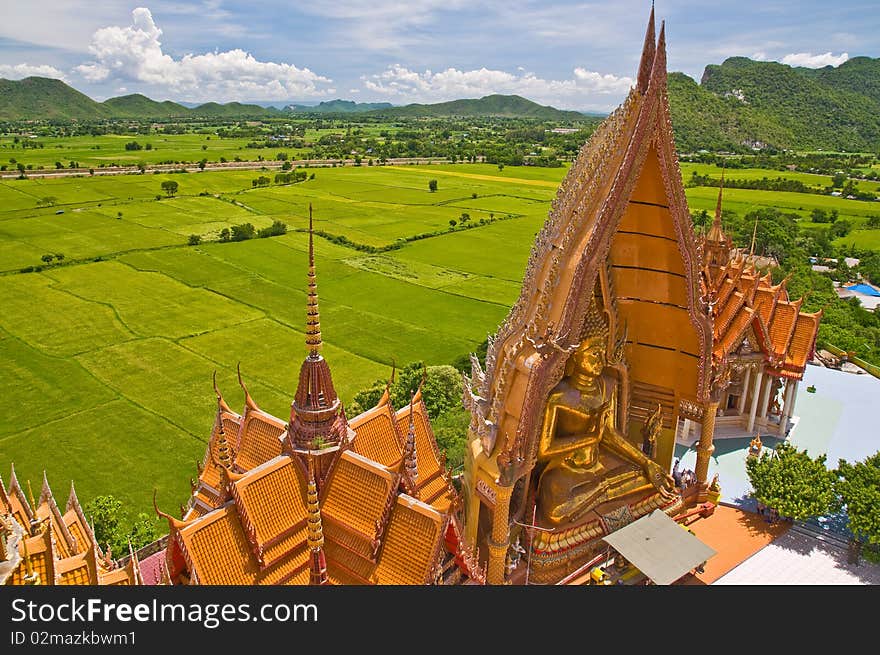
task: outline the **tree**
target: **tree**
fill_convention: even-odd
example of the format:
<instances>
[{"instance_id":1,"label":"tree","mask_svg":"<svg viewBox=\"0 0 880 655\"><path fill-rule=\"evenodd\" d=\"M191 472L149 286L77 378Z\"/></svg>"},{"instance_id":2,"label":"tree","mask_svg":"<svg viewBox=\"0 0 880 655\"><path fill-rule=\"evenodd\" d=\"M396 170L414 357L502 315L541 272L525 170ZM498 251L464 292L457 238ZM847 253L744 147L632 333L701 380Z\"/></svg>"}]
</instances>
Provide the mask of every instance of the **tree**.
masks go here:
<instances>
[{"instance_id":1,"label":"tree","mask_svg":"<svg viewBox=\"0 0 880 655\"><path fill-rule=\"evenodd\" d=\"M41 258L42 261L47 264L51 263L54 258L54 254L44 254Z\"/></svg>"},{"instance_id":2,"label":"tree","mask_svg":"<svg viewBox=\"0 0 880 655\"><path fill-rule=\"evenodd\" d=\"M841 459L839 463L836 489L845 508L850 531L860 540L872 544L880 544L880 472L880 450L862 462L851 464Z\"/></svg>"},{"instance_id":3,"label":"tree","mask_svg":"<svg viewBox=\"0 0 880 655\"><path fill-rule=\"evenodd\" d=\"M780 515L800 520L828 514L835 505L834 483L836 474L826 468L826 456L822 455L815 459L811 458L805 450L801 452L786 442L782 442L773 450L766 450L760 458L749 458L746 462L746 470L757 500L770 508L776 509Z\"/></svg>"},{"instance_id":4,"label":"tree","mask_svg":"<svg viewBox=\"0 0 880 655\"><path fill-rule=\"evenodd\" d=\"M231 227L231 241L241 241L253 238L255 234L255 227L250 223L245 223L241 224L235 225Z\"/></svg>"},{"instance_id":5,"label":"tree","mask_svg":"<svg viewBox=\"0 0 880 655\"><path fill-rule=\"evenodd\" d=\"M198 168L203 171L205 168L207 163L207 159L203 158L198 164Z\"/></svg>"},{"instance_id":6,"label":"tree","mask_svg":"<svg viewBox=\"0 0 880 655\"><path fill-rule=\"evenodd\" d=\"M450 219L449 222L450 227L453 228L457 225L457 221L454 219Z\"/></svg>"},{"instance_id":7,"label":"tree","mask_svg":"<svg viewBox=\"0 0 880 655\"><path fill-rule=\"evenodd\" d=\"M179 186L178 182L171 180L166 180L161 183L161 188L169 197L173 197L178 190Z\"/></svg>"},{"instance_id":8,"label":"tree","mask_svg":"<svg viewBox=\"0 0 880 655\"><path fill-rule=\"evenodd\" d=\"M57 253L53 256L55 256L56 261L61 262L65 259L65 255L62 253Z\"/></svg>"},{"instance_id":9,"label":"tree","mask_svg":"<svg viewBox=\"0 0 880 655\"><path fill-rule=\"evenodd\" d=\"M433 179L428 182L429 191L432 192L436 192L438 187L438 183L436 179Z\"/></svg>"},{"instance_id":10,"label":"tree","mask_svg":"<svg viewBox=\"0 0 880 655\"><path fill-rule=\"evenodd\" d=\"M84 506L84 513L92 520L96 542L103 548L110 547L112 551L118 554L122 552L122 540L123 530L121 524L121 515L122 503L112 495L97 496Z\"/></svg>"},{"instance_id":11,"label":"tree","mask_svg":"<svg viewBox=\"0 0 880 655\"><path fill-rule=\"evenodd\" d=\"M226 242L230 241L231 233L229 228L222 228L219 233L219 241Z\"/></svg>"},{"instance_id":12,"label":"tree","mask_svg":"<svg viewBox=\"0 0 880 655\"><path fill-rule=\"evenodd\" d=\"M196 234L189 234L187 245L192 246L196 246L200 245L201 241L201 236Z\"/></svg>"},{"instance_id":13,"label":"tree","mask_svg":"<svg viewBox=\"0 0 880 655\"><path fill-rule=\"evenodd\" d=\"M128 534L128 538L134 550L139 549L155 541L159 536L156 524L156 518L144 513L139 513L131 527Z\"/></svg>"},{"instance_id":14,"label":"tree","mask_svg":"<svg viewBox=\"0 0 880 655\"><path fill-rule=\"evenodd\" d=\"M287 225L279 220L275 220L271 226L259 230L257 235L261 238L284 235L287 231Z\"/></svg>"}]
</instances>

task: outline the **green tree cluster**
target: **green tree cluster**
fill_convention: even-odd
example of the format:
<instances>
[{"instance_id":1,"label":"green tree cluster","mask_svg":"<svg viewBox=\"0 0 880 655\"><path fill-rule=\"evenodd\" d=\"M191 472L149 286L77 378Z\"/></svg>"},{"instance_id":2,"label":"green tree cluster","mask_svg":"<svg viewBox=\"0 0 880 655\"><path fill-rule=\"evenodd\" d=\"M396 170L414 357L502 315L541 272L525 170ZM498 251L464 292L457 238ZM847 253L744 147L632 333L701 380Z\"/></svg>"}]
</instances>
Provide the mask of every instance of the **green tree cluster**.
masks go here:
<instances>
[{"instance_id":1,"label":"green tree cluster","mask_svg":"<svg viewBox=\"0 0 880 655\"><path fill-rule=\"evenodd\" d=\"M122 509L122 503L112 495L95 496L83 509L86 516L93 522L95 537L100 547L106 550L109 546L112 556L117 558L128 554L128 543L136 550L156 540L159 536L155 518L151 517L145 513L139 513L133 521L129 520L125 515Z\"/></svg>"}]
</instances>

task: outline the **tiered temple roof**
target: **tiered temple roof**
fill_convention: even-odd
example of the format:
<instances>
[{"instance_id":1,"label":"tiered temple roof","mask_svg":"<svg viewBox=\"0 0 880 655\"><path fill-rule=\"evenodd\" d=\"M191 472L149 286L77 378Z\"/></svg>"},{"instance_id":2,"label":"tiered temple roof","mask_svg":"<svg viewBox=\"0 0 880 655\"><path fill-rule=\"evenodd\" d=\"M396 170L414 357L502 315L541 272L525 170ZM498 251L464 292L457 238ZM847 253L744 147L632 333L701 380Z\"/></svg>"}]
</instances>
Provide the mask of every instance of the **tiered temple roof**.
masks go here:
<instances>
[{"instance_id":1,"label":"tiered temple roof","mask_svg":"<svg viewBox=\"0 0 880 655\"><path fill-rule=\"evenodd\" d=\"M807 362L812 358L822 312L809 313L801 311L803 299L791 301L787 289L788 277L773 285L771 273L761 274L743 254L734 249L728 236L724 233L721 220L721 207L723 188L720 188L713 228L702 242L704 265L700 288L710 307L713 320L713 360L720 363L725 361L746 343L750 352L760 351L764 355L767 373L778 377L802 379ZM726 248L728 255L722 265L713 264L719 260L716 251L721 244Z\"/></svg>"},{"instance_id":2,"label":"tiered temple roof","mask_svg":"<svg viewBox=\"0 0 880 655\"><path fill-rule=\"evenodd\" d=\"M18 538L15 546L17 552L5 552L0 563L0 584L21 585L27 584L48 585L133 585L141 583L137 555L131 551L125 566L119 566L101 551L80 504L72 483L64 514L60 510L44 473L39 499L28 498L21 487L13 468L8 489L0 478L0 521L7 525ZM17 566L8 570L2 566L4 562L12 562L13 558L18 560Z\"/></svg>"},{"instance_id":3,"label":"tiered temple roof","mask_svg":"<svg viewBox=\"0 0 880 655\"><path fill-rule=\"evenodd\" d=\"M477 580L483 579L469 548L461 543L459 526L452 517L460 502L437 445L420 389L407 407L394 411L387 390L377 406L348 421L336 394L329 365L320 354L322 343L318 308L313 239L310 228L306 353L288 422L261 411L238 376L246 397L243 413L233 412L216 386L217 410L211 435L182 521L166 515L171 533L164 560L172 583L229 584L425 584L438 581L449 573L449 562L456 562L465 575Z\"/></svg>"}]
</instances>

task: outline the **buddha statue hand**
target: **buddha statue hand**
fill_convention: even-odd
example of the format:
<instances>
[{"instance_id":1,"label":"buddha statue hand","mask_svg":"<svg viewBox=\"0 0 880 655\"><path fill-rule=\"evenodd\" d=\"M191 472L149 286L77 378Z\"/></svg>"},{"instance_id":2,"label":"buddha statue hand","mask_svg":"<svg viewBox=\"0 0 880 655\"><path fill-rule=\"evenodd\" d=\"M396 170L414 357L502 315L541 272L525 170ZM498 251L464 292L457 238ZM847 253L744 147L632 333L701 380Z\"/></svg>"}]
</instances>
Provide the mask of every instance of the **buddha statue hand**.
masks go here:
<instances>
[{"instance_id":1,"label":"buddha statue hand","mask_svg":"<svg viewBox=\"0 0 880 655\"><path fill-rule=\"evenodd\" d=\"M669 497L674 496L676 492L675 482L673 478L663 470L663 468L653 460L648 460L645 470L652 485L663 495Z\"/></svg>"}]
</instances>

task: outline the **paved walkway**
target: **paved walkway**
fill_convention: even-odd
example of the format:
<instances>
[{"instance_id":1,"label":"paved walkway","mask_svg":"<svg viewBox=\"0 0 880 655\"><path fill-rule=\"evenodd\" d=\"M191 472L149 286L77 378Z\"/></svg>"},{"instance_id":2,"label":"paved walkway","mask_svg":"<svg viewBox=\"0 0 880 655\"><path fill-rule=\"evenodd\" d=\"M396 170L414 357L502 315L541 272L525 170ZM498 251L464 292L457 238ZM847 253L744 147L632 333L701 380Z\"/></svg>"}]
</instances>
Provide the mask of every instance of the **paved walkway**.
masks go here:
<instances>
[{"instance_id":1,"label":"paved walkway","mask_svg":"<svg viewBox=\"0 0 880 655\"><path fill-rule=\"evenodd\" d=\"M713 584L722 585L873 585L880 584L880 566L863 561L858 565L848 564L846 548L823 542L794 530L788 530L774 541L725 575L716 580Z\"/></svg>"}]
</instances>

